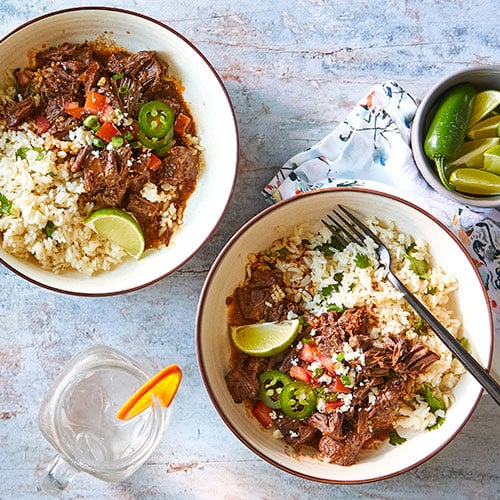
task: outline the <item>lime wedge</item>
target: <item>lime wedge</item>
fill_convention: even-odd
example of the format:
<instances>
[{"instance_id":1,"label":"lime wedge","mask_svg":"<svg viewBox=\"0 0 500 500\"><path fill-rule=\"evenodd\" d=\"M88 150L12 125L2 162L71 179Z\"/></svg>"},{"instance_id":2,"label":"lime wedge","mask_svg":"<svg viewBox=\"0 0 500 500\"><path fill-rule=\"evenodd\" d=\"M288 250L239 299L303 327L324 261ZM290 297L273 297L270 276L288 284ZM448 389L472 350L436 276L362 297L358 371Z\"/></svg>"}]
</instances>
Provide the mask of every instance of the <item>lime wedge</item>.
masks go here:
<instances>
[{"instance_id":1,"label":"lime wedge","mask_svg":"<svg viewBox=\"0 0 500 500\"><path fill-rule=\"evenodd\" d=\"M462 147L457 158L453 161L449 163L449 167L459 166L463 166L477 168L483 168L483 156L485 151L500 143L498 137L494 137L492 138L483 138L465 142Z\"/></svg>"},{"instance_id":2,"label":"lime wedge","mask_svg":"<svg viewBox=\"0 0 500 500\"><path fill-rule=\"evenodd\" d=\"M480 121L467 130L467 137L472 140L481 138L496 137L499 135L498 130L500 123L500 115L495 115Z\"/></svg>"},{"instance_id":3,"label":"lime wedge","mask_svg":"<svg viewBox=\"0 0 500 500\"><path fill-rule=\"evenodd\" d=\"M500 194L500 176L483 169L471 168L459 168L451 172L449 181L454 186L457 191L474 195L496 195Z\"/></svg>"},{"instance_id":4,"label":"lime wedge","mask_svg":"<svg viewBox=\"0 0 500 500\"><path fill-rule=\"evenodd\" d=\"M84 224L90 227L103 236L119 246L137 260L142 256L145 248L145 242L143 232L134 217L127 213L119 209L113 208L103 208L93 212L84 220Z\"/></svg>"},{"instance_id":5,"label":"lime wedge","mask_svg":"<svg viewBox=\"0 0 500 500\"><path fill-rule=\"evenodd\" d=\"M299 319L295 319L278 322L267 322L248 325L236 326L230 326L230 332L233 343L241 351L249 355L259 357L269 357L282 352L290 346L296 338L300 324Z\"/></svg>"},{"instance_id":6,"label":"lime wedge","mask_svg":"<svg viewBox=\"0 0 500 500\"><path fill-rule=\"evenodd\" d=\"M500 144L485 151L484 156L484 169L492 172L500 176Z\"/></svg>"},{"instance_id":7,"label":"lime wedge","mask_svg":"<svg viewBox=\"0 0 500 500\"><path fill-rule=\"evenodd\" d=\"M478 93L476 97L472 115L469 122L469 128L484 118L498 106L500 105L500 90L489 89Z\"/></svg>"}]
</instances>

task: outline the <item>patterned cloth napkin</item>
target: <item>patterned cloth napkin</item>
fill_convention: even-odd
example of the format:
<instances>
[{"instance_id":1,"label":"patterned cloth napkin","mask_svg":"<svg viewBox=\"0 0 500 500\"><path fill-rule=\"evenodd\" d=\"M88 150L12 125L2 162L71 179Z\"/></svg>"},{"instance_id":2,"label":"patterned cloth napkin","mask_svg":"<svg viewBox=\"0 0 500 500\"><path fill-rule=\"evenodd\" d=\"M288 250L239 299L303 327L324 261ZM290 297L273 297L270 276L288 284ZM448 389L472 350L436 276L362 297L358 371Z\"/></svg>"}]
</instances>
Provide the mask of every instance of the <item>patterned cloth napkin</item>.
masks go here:
<instances>
[{"instance_id":1,"label":"patterned cloth napkin","mask_svg":"<svg viewBox=\"0 0 500 500\"><path fill-rule=\"evenodd\" d=\"M463 206L442 196L430 187L419 172L414 162L409 144L411 125L417 106L416 100L396 83L390 82L375 85L366 97L361 100L342 122L328 135L311 148L292 157L279 171L262 192L271 204L302 192L328 187L347 186L365 187L395 194L422 207L440 220L459 237L478 267L489 295L495 321L496 337L500 337L500 212L495 209L479 209Z\"/></svg>"}]
</instances>

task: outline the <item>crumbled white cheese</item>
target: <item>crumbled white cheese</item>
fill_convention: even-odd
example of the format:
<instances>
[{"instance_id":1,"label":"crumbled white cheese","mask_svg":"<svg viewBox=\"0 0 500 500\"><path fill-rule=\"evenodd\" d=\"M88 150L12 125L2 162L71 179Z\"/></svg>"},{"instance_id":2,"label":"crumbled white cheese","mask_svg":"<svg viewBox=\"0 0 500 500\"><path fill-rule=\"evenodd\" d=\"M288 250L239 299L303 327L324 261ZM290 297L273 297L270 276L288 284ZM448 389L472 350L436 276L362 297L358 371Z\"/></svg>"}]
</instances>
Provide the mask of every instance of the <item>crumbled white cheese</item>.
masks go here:
<instances>
[{"instance_id":1,"label":"crumbled white cheese","mask_svg":"<svg viewBox=\"0 0 500 500\"><path fill-rule=\"evenodd\" d=\"M284 436L283 435L279 429L275 429L272 434L275 439L283 439Z\"/></svg>"},{"instance_id":2,"label":"crumbled white cheese","mask_svg":"<svg viewBox=\"0 0 500 500\"><path fill-rule=\"evenodd\" d=\"M318 378L318 382L321 384L325 383L323 384L329 385L332 381L334 379L327 374L323 374Z\"/></svg>"},{"instance_id":3,"label":"crumbled white cheese","mask_svg":"<svg viewBox=\"0 0 500 500\"><path fill-rule=\"evenodd\" d=\"M83 145L92 145L93 135L90 131L83 127L76 127L68 132L69 139L73 142Z\"/></svg>"}]
</instances>

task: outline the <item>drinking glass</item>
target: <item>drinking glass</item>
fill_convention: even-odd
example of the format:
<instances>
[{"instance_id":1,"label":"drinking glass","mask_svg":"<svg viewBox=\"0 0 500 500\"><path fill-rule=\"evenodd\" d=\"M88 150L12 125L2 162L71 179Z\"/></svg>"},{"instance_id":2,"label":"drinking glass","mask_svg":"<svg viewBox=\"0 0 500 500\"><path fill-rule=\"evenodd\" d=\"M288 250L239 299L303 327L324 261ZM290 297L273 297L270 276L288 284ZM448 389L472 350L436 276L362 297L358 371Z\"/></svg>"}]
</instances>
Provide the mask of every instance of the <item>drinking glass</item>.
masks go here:
<instances>
[{"instance_id":1,"label":"drinking glass","mask_svg":"<svg viewBox=\"0 0 500 500\"><path fill-rule=\"evenodd\" d=\"M42 402L38 420L40 431L57 452L57 456L47 470L41 482L42 489L48 494L58 494L66 487L78 472L85 472L105 481L118 482L127 478L145 462L158 444L170 415L170 410L157 402L140 414L125 422L116 417L117 411L130 396L151 377L134 361L124 354L110 347L99 345L84 350L66 365Z\"/></svg>"}]
</instances>

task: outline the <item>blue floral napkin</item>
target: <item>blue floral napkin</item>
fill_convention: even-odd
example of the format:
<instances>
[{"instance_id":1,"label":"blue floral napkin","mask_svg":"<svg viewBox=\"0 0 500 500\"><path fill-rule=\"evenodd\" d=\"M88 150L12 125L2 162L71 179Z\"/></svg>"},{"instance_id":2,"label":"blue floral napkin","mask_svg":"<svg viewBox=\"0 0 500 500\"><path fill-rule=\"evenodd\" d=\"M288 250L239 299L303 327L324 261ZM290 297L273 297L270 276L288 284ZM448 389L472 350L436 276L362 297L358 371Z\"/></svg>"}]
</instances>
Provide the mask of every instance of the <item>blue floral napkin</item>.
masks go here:
<instances>
[{"instance_id":1,"label":"blue floral napkin","mask_svg":"<svg viewBox=\"0 0 500 500\"><path fill-rule=\"evenodd\" d=\"M264 189L262 194L272 203L305 192L325 187L348 186L365 187L398 195L422 207L443 222L457 235L472 257L478 268L488 291L495 320L496 336L500 336L500 212L494 209L473 209L449 200L432 189L420 174L414 162L409 144L411 125L417 106L417 101L394 81L375 85L370 91L332 132L308 150L297 154L287 161Z\"/></svg>"}]
</instances>

